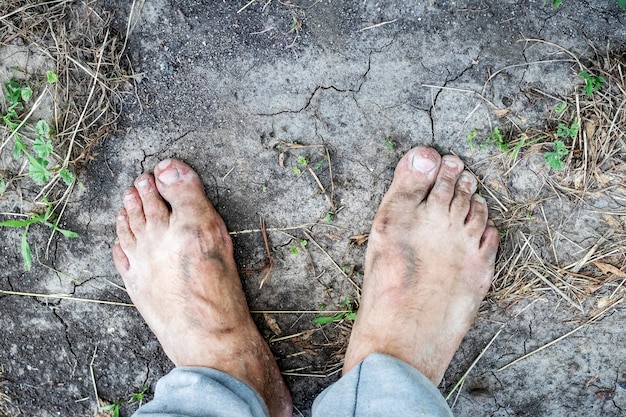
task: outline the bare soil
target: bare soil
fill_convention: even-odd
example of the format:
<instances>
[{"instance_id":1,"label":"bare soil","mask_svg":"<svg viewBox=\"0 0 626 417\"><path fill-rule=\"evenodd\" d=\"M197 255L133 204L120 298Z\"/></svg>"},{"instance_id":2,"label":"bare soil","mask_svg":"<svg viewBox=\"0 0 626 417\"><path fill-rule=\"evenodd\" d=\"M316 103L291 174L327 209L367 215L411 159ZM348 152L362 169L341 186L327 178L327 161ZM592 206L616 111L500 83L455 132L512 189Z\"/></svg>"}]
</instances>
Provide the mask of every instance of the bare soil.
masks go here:
<instances>
[{"instance_id":1,"label":"bare soil","mask_svg":"<svg viewBox=\"0 0 626 417\"><path fill-rule=\"evenodd\" d=\"M140 402L128 400L148 386L143 402L151 398L155 382L173 367L128 298L111 261L115 217L124 191L139 173L151 170L158 160L176 156L197 169L208 194L233 234L237 261L254 318L266 336L293 393L297 415L309 416L313 398L338 378L350 327L350 320L321 326L311 320L358 307L365 244L361 243L401 155L416 144L458 154L478 176L503 238L495 287L439 387L446 396L482 352L480 359L449 400L458 416L621 416L626 412L626 359L624 291L626 192L619 169L626 151L624 125L616 125L615 153L596 169L609 177L604 185L595 176L584 193L574 193L578 159L573 151L564 173L547 168L543 155L552 149L553 136L524 148L513 162L495 146L473 149L465 138L476 128L480 144L499 126L507 140L517 140L520 132L556 130L555 106L569 101L568 117L575 117L576 101L585 85L576 59L591 69L600 56L619 56L626 39L626 13L613 1L566 1L556 10L531 1L335 2L256 1L217 2L206 0L133 2L105 0L93 4L114 14L109 33L122 44L133 16L122 65L133 88L119 91L117 130L97 143L84 167L62 218L62 226L80 234L71 240L55 234L46 256L49 228L33 226L28 233L35 259L32 271L24 272L20 251L21 230L0 228L0 290L52 296L0 295L0 416L96 416L103 405L120 403L120 416L131 416ZM10 190L0 198L3 213L27 211L17 190ZM269 259L258 218L264 218L274 268L260 289ZM574 330L570 335L501 371L501 367ZM596 261L617 268L601 270Z\"/></svg>"}]
</instances>

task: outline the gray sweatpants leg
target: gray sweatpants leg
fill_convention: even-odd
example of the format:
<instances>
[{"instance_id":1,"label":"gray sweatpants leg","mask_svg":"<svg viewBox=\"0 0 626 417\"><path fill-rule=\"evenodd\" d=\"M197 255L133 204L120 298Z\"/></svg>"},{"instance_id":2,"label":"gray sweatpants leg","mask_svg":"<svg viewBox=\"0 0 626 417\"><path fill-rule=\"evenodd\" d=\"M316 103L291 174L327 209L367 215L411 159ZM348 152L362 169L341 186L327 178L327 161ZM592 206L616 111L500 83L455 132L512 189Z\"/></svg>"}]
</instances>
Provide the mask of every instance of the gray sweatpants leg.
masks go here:
<instances>
[{"instance_id":1,"label":"gray sweatpants leg","mask_svg":"<svg viewBox=\"0 0 626 417\"><path fill-rule=\"evenodd\" d=\"M398 416L423 417L451 417L452 413L444 398L435 386L423 375L416 369L404 362L391 356L379 354L372 354L345 375L338 381L322 392L314 402L312 412L313 417L375 417Z\"/></svg>"},{"instance_id":2,"label":"gray sweatpants leg","mask_svg":"<svg viewBox=\"0 0 626 417\"><path fill-rule=\"evenodd\" d=\"M351 417L406 416L451 417L452 413L445 400L434 385L416 369L397 359L383 354L372 354L334 384L322 392L313 404L312 417ZM142 407L135 413L134 417L220 417L224 416L267 417L268 411L261 397L250 387L224 373L212 369L193 367L182 367L175 369L157 383L154 400Z\"/></svg>"}]
</instances>

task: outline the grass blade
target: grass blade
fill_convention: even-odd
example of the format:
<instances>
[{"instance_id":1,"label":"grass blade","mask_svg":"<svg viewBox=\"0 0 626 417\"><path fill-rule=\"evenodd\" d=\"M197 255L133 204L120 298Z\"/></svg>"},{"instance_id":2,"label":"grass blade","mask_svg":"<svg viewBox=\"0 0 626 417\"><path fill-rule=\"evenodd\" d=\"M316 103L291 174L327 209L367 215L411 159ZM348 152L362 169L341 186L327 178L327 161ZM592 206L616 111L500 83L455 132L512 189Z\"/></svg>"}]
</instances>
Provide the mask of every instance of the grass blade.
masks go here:
<instances>
[{"instance_id":1,"label":"grass blade","mask_svg":"<svg viewBox=\"0 0 626 417\"><path fill-rule=\"evenodd\" d=\"M32 259L30 247L27 240L28 227L27 225L22 235L21 244L21 252L25 267L26 271L30 271L32 266Z\"/></svg>"}]
</instances>

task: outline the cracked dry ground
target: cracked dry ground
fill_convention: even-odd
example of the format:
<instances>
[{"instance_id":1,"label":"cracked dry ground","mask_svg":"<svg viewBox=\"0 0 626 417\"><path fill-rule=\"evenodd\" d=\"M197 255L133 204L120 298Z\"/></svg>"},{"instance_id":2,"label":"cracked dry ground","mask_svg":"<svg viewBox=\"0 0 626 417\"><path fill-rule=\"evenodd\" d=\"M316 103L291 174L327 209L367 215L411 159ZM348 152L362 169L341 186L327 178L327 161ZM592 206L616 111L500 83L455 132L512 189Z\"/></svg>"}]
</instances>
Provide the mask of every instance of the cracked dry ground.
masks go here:
<instances>
[{"instance_id":1,"label":"cracked dry ground","mask_svg":"<svg viewBox=\"0 0 626 417\"><path fill-rule=\"evenodd\" d=\"M350 323L320 327L312 323L313 314L264 314L260 311L339 310L346 296L355 308L361 276L364 248L349 239L366 233L399 157L416 143L459 154L481 178L494 174L489 153L472 152L464 139L473 128L485 132L501 122L476 93L509 112L510 119L520 126L541 126L553 101L535 92L567 96L579 83L567 54L553 45L527 39L540 39L560 45L580 57L592 55L589 41L598 47L615 46L626 39L625 14L609 1L567 2L556 11L531 2L438 2L408 5L403 2L320 2L302 7L276 2L254 4L237 14L247 2L177 1L146 1L128 42L128 61L136 74L137 92L125 96L118 134L100 145L80 179L84 185L67 208L64 226L81 234L77 239L53 239L49 257L27 274L21 270L18 231L2 230L2 289L50 294L65 294L120 304L80 302L55 298L1 296L0 389L13 401L4 405L9 416L93 415L97 405L91 372L102 404L122 401L121 415L130 415L138 405L127 400L148 384L148 399L156 381L172 367L136 311L123 303L129 302L110 259L115 217L123 191L140 171L151 170L157 160L177 155L198 170L213 201L233 234L237 261L255 319L268 339L298 335L271 344L293 392L295 405L305 416L315 395L335 380ZM469 376L455 404L456 415L525 416L596 415L617 416L626 408L626 392L618 385L624 378L623 307L548 350L501 372L497 368L572 329L584 318L548 290L508 308L491 299L458 353L440 389L446 394L503 324L508 323ZM265 219L275 268L261 290L259 286L267 256L259 226L259 215ZM112 30L125 34L130 5L125 1L101 2L117 14ZM511 174L511 193L520 195L538 185L523 175L528 163ZM32 242L44 247L48 238L44 230L32 229ZM606 226L590 221L583 234ZM391 23L367 30L360 29L382 21Z\"/></svg>"}]
</instances>

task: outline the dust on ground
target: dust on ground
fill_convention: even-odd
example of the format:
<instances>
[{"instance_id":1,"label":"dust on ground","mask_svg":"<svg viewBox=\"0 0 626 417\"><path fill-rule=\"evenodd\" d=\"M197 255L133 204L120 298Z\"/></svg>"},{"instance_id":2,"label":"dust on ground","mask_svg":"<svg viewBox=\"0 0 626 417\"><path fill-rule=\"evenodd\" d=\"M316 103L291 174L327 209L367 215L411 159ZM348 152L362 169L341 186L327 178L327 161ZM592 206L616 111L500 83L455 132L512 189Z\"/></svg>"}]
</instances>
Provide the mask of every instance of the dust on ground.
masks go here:
<instances>
[{"instance_id":1,"label":"dust on ground","mask_svg":"<svg viewBox=\"0 0 626 417\"><path fill-rule=\"evenodd\" d=\"M126 51L116 71L101 71L116 80L117 133L103 136L75 172L79 180L63 206L60 226L80 236L68 239L38 224L29 229L34 267L25 273L20 248L22 230L3 228L0 318L4 332L0 347L0 407L8 415L92 415L105 406L119 404L121 416L129 415L152 394L155 382L173 367L128 298L110 260L115 218L123 191L139 173L151 170L158 160L176 155L198 170L209 195L233 234L237 261L254 318L269 342L293 392L297 415L307 415L315 395L338 378L351 320L347 319L321 326L311 320L357 309L366 235L401 154L418 144L458 154L478 176L503 239L493 291L439 387L458 415L522 416L621 415L626 407L626 353L623 341L624 223L624 98L623 57L626 13L613 1L566 2L556 10L537 2L369 2L177 2L161 0L152 2L89 2L91 25L107 12L114 14L107 27L112 50ZM29 214L28 200L16 182L11 184L0 201L5 212ZM563 171L548 168L545 157L558 139L568 148ZM14 163L4 149L2 178L19 178L26 185L26 167ZM581 71L607 79L603 88L587 97ZM258 218L264 218L274 268L261 288L268 257ZM85 13L70 13L57 27L73 28ZM33 68L39 76L55 62L43 56ZM3 48L38 48L14 38ZM579 132L558 136L559 123L571 129L578 120ZM73 1L58 1L69 12L85 6ZM97 50L87 61L93 72L98 66ZM3 81L15 72L5 65Z\"/></svg>"}]
</instances>

